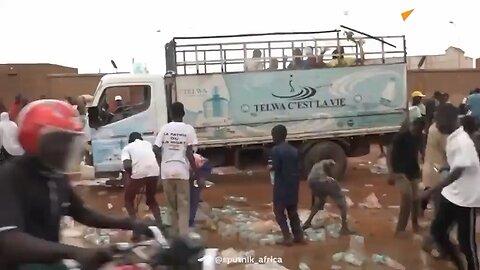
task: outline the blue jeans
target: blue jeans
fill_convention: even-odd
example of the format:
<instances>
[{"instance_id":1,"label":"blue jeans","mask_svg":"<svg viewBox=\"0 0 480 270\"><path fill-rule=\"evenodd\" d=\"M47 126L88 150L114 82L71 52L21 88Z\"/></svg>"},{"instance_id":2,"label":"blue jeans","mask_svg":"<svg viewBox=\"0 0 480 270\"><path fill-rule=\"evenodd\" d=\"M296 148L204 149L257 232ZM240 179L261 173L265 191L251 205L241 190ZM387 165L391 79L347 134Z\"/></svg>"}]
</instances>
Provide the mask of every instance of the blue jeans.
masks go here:
<instances>
[{"instance_id":1,"label":"blue jeans","mask_svg":"<svg viewBox=\"0 0 480 270\"><path fill-rule=\"evenodd\" d=\"M189 226L192 227L194 226L195 222L196 213L198 209L201 198L200 199L201 188L197 187L196 188L193 184L194 181L190 181L190 213ZM204 178L208 177L211 173L212 168L209 163L208 160L202 167L198 169L199 175L199 177Z\"/></svg>"}]
</instances>

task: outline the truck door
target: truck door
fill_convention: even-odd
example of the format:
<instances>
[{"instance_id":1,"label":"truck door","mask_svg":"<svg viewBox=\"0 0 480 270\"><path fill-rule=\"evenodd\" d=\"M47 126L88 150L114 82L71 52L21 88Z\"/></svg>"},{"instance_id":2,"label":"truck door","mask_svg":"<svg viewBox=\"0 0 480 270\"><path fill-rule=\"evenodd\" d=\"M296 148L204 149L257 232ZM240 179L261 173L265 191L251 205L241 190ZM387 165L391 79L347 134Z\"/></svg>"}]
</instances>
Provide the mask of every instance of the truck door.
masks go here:
<instances>
[{"instance_id":1,"label":"truck door","mask_svg":"<svg viewBox=\"0 0 480 270\"><path fill-rule=\"evenodd\" d=\"M118 172L122 170L123 166L121 160L121 151L128 142L129 134L133 132L139 132L145 140L153 142L158 128L156 118L156 104L154 101L154 85L151 83L134 83L128 84L106 86L102 91L95 110L98 114L98 119L101 119L100 123L92 124L92 117L89 109L89 120L91 128L91 135L93 162L96 174L103 173Z\"/></svg>"}]
</instances>

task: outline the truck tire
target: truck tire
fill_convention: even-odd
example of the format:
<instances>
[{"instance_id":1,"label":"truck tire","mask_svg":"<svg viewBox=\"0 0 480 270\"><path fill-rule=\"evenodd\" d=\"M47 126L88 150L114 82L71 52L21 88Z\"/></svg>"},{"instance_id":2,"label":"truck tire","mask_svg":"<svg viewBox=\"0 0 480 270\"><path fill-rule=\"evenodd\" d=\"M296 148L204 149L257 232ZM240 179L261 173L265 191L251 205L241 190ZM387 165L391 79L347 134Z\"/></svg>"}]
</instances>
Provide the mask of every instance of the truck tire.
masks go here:
<instances>
[{"instance_id":1,"label":"truck tire","mask_svg":"<svg viewBox=\"0 0 480 270\"><path fill-rule=\"evenodd\" d=\"M314 164L319 161L325 159L333 159L336 163L336 164L333 170L333 177L341 182L345 174L348 162L346 154L343 148L338 144L334 142L330 141L324 141L316 144L310 148L304 158L304 172L307 177L309 173Z\"/></svg>"}]
</instances>

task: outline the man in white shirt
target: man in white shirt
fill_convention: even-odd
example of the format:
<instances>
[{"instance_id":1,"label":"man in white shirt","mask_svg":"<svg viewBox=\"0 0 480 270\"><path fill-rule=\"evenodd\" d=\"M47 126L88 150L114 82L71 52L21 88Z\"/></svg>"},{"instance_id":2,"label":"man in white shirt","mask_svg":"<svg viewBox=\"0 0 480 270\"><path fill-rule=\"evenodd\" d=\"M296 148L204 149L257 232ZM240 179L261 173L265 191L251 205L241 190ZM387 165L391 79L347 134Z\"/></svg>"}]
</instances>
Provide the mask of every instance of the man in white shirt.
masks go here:
<instances>
[{"instance_id":1,"label":"man in white shirt","mask_svg":"<svg viewBox=\"0 0 480 270\"><path fill-rule=\"evenodd\" d=\"M10 120L8 112L2 112L0 115L0 162L7 160L14 156L19 156L24 154L24 150L18 141L18 128L16 123Z\"/></svg>"},{"instance_id":2,"label":"man in white shirt","mask_svg":"<svg viewBox=\"0 0 480 270\"><path fill-rule=\"evenodd\" d=\"M190 177L190 167L192 170L193 176L197 175L197 169L193 153L193 147L198 144L197 136L193 127L183 122L183 118L185 114L183 103L176 102L171 105L171 117L172 121L162 127L155 141L154 150L161 161L161 176L168 205L170 209L173 234L177 235L179 234L183 236L188 234L189 230L190 200L190 179L195 179L195 177Z\"/></svg>"},{"instance_id":3,"label":"man in white shirt","mask_svg":"<svg viewBox=\"0 0 480 270\"><path fill-rule=\"evenodd\" d=\"M160 209L155 197L157 189L158 180L160 173L160 169L151 143L143 140L141 134L137 132L132 132L129 137L129 144L125 146L122 152L121 157L125 171L129 177L125 190L125 207L129 215L132 219L136 219L136 210L134 204L136 196L140 194L143 188L145 188L146 203L153 215L156 221L160 226L162 223ZM135 234L133 238L137 237Z\"/></svg>"},{"instance_id":4,"label":"man in white shirt","mask_svg":"<svg viewBox=\"0 0 480 270\"><path fill-rule=\"evenodd\" d=\"M246 59L245 62L245 71L257 71L264 70L264 65L261 58L262 56L262 54L260 50L259 49L255 49L253 52L252 58L250 59Z\"/></svg>"},{"instance_id":5,"label":"man in white shirt","mask_svg":"<svg viewBox=\"0 0 480 270\"><path fill-rule=\"evenodd\" d=\"M457 268L462 270L465 269L463 262L456 249L450 240L450 231L455 223L458 227L458 238L460 249L466 258L468 270L475 270L480 269L477 254L475 224L476 219L475 208L480 207L480 161L474 143L470 137L459 124L458 117L458 109L451 104L440 104L435 115L435 120L438 130L442 133L448 135L446 145L446 154L449 167L448 175L443 179L442 183L424 193L428 195L437 190L441 190L441 195L437 213L431 226L431 233L441 252L450 258Z\"/></svg>"}]
</instances>

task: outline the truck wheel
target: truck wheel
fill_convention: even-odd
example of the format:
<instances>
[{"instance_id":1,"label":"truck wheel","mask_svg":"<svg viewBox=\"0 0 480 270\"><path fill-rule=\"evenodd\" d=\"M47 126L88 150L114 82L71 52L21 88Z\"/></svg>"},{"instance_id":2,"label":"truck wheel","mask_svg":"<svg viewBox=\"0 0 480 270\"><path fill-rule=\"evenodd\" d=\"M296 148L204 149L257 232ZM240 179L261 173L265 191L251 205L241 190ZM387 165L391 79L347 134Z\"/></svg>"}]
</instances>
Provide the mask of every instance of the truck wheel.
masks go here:
<instances>
[{"instance_id":1,"label":"truck wheel","mask_svg":"<svg viewBox=\"0 0 480 270\"><path fill-rule=\"evenodd\" d=\"M345 152L343 148L338 144L334 142L330 141L326 141L322 142L319 142L309 149L304 159L304 172L307 177L309 173L314 164L319 161L325 159L333 159L336 163L336 164L333 170L333 177L338 180L342 180L345 174L347 166L347 157Z\"/></svg>"}]
</instances>

